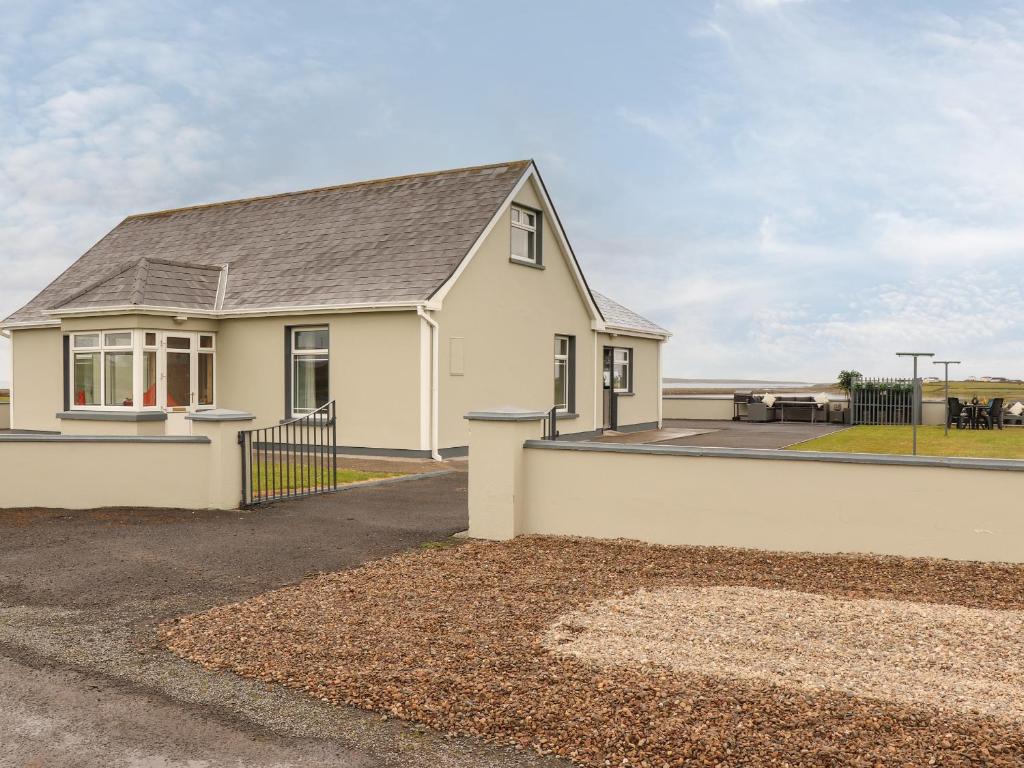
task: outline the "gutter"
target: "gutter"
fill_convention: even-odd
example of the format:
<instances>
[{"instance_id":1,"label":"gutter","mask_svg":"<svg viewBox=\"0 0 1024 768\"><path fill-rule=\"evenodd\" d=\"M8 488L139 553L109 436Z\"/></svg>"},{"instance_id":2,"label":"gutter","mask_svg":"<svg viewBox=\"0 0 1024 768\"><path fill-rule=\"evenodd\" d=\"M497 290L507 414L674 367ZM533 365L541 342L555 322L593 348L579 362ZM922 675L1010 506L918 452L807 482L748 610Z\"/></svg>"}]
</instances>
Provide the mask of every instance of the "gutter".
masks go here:
<instances>
[{"instance_id":1,"label":"gutter","mask_svg":"<svg viewBox=\"0 0 1024 768\"><path fill-rule=\"evenodd\" d=\"M438 422L439 418L439 324L424 310L423 306L417 306L417 314L427 323L431 330L431 432L430 445L431 457L437 461L443 460L438 450L439 436Z\"/></svg>"}]
</instances>

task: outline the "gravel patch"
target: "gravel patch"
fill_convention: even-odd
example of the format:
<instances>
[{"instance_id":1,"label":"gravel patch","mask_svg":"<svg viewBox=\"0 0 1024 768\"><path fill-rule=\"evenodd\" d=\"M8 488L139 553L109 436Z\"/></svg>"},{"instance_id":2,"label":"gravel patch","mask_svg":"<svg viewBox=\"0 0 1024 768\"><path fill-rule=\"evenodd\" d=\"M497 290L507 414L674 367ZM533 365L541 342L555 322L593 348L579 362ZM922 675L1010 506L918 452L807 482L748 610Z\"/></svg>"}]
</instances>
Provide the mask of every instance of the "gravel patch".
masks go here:
<instances>
[{"instance_id":1,"label":"gravel patch","mask_svg":"<svg viewBox=\"0 0 1024 768\"><path fill-rule=\"evenodd\" d=\"M1020 683L1017 661L998 669L998 638L987 638L981 616L998 619L990 633L1006 638L1024 606L1024 566L861 556L788 555L742 550L655 547L641 544L530 537L499 544L478 543L397 556L163 624L160 637L175 652L207 667L293 688L330 704L345 704L428 725L447 733L477 736L562 756L586 766L777 765L1021 765L1024 731L1008 698ZM840 650L833 682L814 654L798 654L777 674L737 674L728 649L702 649L706 662L672 663L671 649L645 653L643 642L665 641L675 625L649 633L637 649L623 651L631 636L608 625L609 605L636 605L641 599L666 599L683 611L726 611L696 619L710 645L730 642L766 673L786 652L790 618L827 659L829 643ZM985 698L977 689L961 690L962 705L950 706L933 693L913 694L926 672L942 677L946 686L980 671L983 685L1006 685L999 698L972 712L971 697ZM871 691L871 676L886 664L870 658L876 651L900 662L906 696ZM752 588L760 599L745 619L739 607L741 592L713 591L720 587ZM875 639L844 640L844 629L826 626L839 618L853 634L873 631ZM922 661L926 643L943 638L948 645ZM1019 651L1020 631L1013 645L1004 646L1003 657ZM932 622L930 636L911 637Z\"/></svg>"},{"instance_id":2,"label":"gravel patch","mask_svg":"<svg viewBox=\"0 0 1024 768\"><path fill-rule=\"evenodd\" d=\"M850 600L800 592L742 587L681 587L654 591L642 590L626 597L597 602L559 620L543 640L550 650L602 665L661 665L678 672L712 675L815 691L828 690L912 705L922 704L969 714L981 713L1024 722L1024 612L886 600Z\"/></svg>"}]
</instances>

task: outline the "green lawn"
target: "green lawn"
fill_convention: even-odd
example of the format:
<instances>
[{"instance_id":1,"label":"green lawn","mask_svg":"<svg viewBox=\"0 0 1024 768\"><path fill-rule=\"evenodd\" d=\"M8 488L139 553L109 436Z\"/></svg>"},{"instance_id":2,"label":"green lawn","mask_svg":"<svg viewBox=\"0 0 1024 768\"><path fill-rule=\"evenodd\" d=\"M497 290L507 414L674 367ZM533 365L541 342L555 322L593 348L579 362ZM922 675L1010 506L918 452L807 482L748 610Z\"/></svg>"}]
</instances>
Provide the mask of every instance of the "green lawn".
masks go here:
<instances>
[{"instance_id":1,"label":"green lawn","mask_svg":"<svg viewBox=\"0 0 1024 768\"><path fill-rule=\"evenodd\" d=\"M331 469L310 466L305 468L289 467L283 464L262 465L260 471L252 481L254 489L301 489L309 487L323 487L331 485ZM336 472L336 480L338 485L399 476L404 473L394 473L348 469L339 467Z\"/></svg>"},{"instance_id":2,"label":"green lawn","mask_svg":"<svg viewBox=\"0 0 1024 768\"><path fill-rule=\"evenodd\" d=\"M1002 430L964 430L950 429L948 437L943 436L943 426L923 426L918 428L918 455L989 458L1024 458L1024 427L1009 427ZM910 426L857 426L792 446L791 450L885 454L910 454L912 450L912 435Z\"/></svg>"}]
</instances>

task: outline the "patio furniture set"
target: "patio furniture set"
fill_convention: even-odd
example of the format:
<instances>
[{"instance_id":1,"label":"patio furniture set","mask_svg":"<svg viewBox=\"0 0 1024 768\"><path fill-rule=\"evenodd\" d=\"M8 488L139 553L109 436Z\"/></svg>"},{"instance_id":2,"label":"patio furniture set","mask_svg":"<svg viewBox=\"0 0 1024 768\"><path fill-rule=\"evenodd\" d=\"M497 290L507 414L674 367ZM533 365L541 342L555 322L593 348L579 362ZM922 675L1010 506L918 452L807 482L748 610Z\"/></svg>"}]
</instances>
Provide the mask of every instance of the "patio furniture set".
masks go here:
<instances>
[{"instance_id":1,"label":"patio furniture set","mask_svg":"<svg viewBox=\"0 0 1024 768\"><path fill-rule=\"evenodd\" d=\"M750 392L735 392L734 397L734 413L733 420L746 420L751 422L794 421L816 423L845 423L846 411L837 403L833 404L825 395L792 395L780 396L769 394L754 394Z\"/></svg>"},{"instance_id":2,"label":"patio furniture set","mask_svg":"<svg viewBox=\"0 0 1024 768\"><path fill-rule=\"evenodd\" d=\"M1024 407L1019 402L1007 409L1003 408L1004 398L994 398L987 404L982 404L975 401L965 402L955 397L948 397L947 427L955 425L957 429L1002 429L1005 424L1024 425Z\"/></svg>"}]
</instances>

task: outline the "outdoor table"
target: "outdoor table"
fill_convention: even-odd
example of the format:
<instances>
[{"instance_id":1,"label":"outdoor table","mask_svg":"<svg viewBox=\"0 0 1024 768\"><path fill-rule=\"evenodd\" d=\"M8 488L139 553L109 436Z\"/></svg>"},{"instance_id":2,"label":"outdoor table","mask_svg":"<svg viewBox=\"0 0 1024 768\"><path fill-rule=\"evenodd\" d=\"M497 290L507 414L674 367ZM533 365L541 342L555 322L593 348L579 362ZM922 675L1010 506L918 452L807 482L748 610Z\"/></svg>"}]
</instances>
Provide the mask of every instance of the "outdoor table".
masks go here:
<instances>
[{"instance_id":1,"label":"outdoor table","mask_svg":"<svg viewBox=\"0 0 1024 768\"><path fill-rule=\"evenodd\" d=\"M968 403L961 404L962 409L961 413L967 415L968 421L968 427L972 429L976 429L980 427L981 417L981 413L988 411L988 405Z\"/></svg>"}]
</instances>

